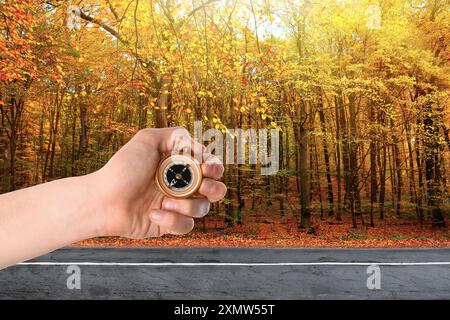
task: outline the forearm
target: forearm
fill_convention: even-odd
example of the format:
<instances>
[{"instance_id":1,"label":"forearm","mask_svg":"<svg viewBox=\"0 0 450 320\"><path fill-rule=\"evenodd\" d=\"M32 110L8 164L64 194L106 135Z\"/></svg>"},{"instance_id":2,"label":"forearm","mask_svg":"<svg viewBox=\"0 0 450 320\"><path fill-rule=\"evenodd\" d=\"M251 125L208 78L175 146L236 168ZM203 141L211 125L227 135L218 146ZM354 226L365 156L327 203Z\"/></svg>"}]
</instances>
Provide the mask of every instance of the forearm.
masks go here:
<instances>
[{"instance_id":1,"label":"forearm","mask_svg":"<svg viewBox=\"0 0 450 320\"><path fill-rule=\"evenodd\" d=\"M12 264L29 259L81 240L101 235L102 217L101 210L104 209L95 195L96 193L93 175L63 179L6 194L0 196L0 269Z\"/></svg>"},{"instance_id":2,"label":"forearm","mask_svg":"<svg viewBox=\"0 0 450 320\"><path fill-rule=\"evenodd\" d=\"M166 234L184 234L190 232L194 225L194 218L201 218L209 212L210 202L218 201L223 198L226 192L226 186L222 183L214 180L220 179L224 169L220 161L202 164L202 171L204 178L198 190L199 197L188 199L169 199L160 192L155 180L155 176L161 155L187 147L203 152L204 147L192 140L187 130L178 128L146 129L140 131L124 146L117 152L103 168L96 172L85 176L63 179L14 192L0 195L0 269L5 267L46 253L84 239L100 236L123 236L131 238L143 238L159 236Z\"/></svg>"}]
</instances>

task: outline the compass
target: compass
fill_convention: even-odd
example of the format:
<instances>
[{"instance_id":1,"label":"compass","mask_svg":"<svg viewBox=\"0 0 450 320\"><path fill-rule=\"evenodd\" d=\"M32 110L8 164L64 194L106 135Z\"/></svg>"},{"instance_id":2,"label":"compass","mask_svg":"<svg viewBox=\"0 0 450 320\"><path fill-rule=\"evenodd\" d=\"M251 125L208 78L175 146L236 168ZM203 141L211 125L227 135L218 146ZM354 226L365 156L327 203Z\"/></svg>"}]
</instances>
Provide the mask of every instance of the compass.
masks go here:
<instances>
[{"instance_id":1,"label":"compass","mask_svg":"<svg viewBox=\"0 0 450 320\"><path fill-rule=\"evenodd\" d=\"M156 181L160 190L168 197L181 199L189 197L195 193L200 187L202 180L202 171L199 163L194 157L183 155L171 155L161 161L156 174Z\"/></svg>"}]
</instances>

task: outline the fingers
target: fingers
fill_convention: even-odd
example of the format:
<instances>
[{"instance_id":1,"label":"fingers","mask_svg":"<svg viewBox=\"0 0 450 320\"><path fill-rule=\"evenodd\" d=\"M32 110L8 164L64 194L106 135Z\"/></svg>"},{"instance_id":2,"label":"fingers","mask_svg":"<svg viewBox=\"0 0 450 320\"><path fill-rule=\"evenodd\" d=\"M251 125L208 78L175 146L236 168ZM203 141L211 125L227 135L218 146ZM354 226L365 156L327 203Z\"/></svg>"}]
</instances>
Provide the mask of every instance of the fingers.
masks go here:
<instances>
[{"instance_id":1,"label":"fingers","mask_svg":"<svg viewBox=\"0 0 450 320\"><path fill-rule=\"evenodd\" d=\"M159 150L161 154L166 154L174 152L183 152L187 151L193 153L194 157L202 164L203 175L213 179L219 179L223 176L224 169L223 165L219 158L214 155L205 152L205 146L195 141L192 138L189 132L185 128L177 127L172 128L154 129L144 129L140 131L140 136L149 141L159 141Z\"/></svg>"},{"instance_id":2,"label":"fingers","mask_svg":"<svg viewBox=\"0 0 450 320\"><path fill-rule=\"evenodd\" d=\"M162 204L162 209L165 210L178 213L184 215L196 218L200 218L205 216L209 212L210 208L210 202L205 198L196 198L176 200L175 199L165 198Z\"/></svg>"},{"instance_id":3,"label":"fingers","mask_svg":"<svg viewBox=\"0 0 450 320\"><path fill-rule=\"evenodd\" d=\"M158 225L160 230L159 235L162 235L167 233L172 234L180 235L188 233L194 228L194 222L193 218L200 218L205 216L209 212L210 206L210 202L204 198L200 198L176 200L168 198L163 199L162 210L156 209L150 211L150 220L155 223L151 225Z\"/></svg>"},{"instance_id":4,"label":"fingers","mask_svg":"<svg viewBox=\"0 0 450 320\"><path fill-rule=\"evenodd\" d=\"M209 154L204 154L204 163L201 164L203 174L206 178L207 177L217 180L221 178L224 172L224 167L222 163L219 159L219 158L213 155Z\"/></svg>"},{"instance_id":5,"label":"fingers","mask_svg":"<svg viewBox=\"0 0 450 320\"><path fill-rule=\"evenodd\" d=\"M216 202L224 198L227 191L227 189L224 183L207 178L206 177L203 181L201 187L200 185L199 193L204 196L207 197L210 202Z\"/></svg>"},{"instance_id":6,"label":"fingers","mask_svg":"<svg viewBox=\"0 0 450 320\"><path fill-rule=\"evenodd\" d=\"M155 209L150 211L150 220L156 224L159 225L161 230L165 230L167 234L168 233L177 235L181 235L189 233L194 227L194 222L193 218L185 215L174 212L163 210Z\"/></svg>"}]
</instances>

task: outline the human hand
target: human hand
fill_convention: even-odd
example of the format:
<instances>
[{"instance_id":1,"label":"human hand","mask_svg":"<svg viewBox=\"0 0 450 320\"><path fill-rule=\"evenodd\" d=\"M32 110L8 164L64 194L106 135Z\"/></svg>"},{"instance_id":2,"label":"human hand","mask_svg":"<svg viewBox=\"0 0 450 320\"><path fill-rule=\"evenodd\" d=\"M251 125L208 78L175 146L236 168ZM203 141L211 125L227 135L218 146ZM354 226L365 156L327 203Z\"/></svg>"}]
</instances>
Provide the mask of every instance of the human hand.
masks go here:
<instances>
[{"instance_id":1,"label":"human hand","mask_svg":"<svg viewBox=\"0 0 450 320\"><path fill-rule=\"evenodd\" d=\"M190 232L194 226L194 218L204 217L209 211L211 202L219 201L225 196L226 187L222 182L216 181L222 177L224 171L224 167L217 157L204 154L204 146L192 140L187 130L180 128L167 128L163 129L144 129L140 131L124 146L117 152L103 168L92 175L103 209L99 210L102 214L100 234L107 236L122 236L130 238L137 238L156 237L166 234L184 234ZM204 178L196 196L188 199L177 200L166 197L159 189L156 184L155 175L158 165L162 157L182 148L188 148L197 153L203 154L204 161L201 165Z\"/></svg>"}]
</instances>

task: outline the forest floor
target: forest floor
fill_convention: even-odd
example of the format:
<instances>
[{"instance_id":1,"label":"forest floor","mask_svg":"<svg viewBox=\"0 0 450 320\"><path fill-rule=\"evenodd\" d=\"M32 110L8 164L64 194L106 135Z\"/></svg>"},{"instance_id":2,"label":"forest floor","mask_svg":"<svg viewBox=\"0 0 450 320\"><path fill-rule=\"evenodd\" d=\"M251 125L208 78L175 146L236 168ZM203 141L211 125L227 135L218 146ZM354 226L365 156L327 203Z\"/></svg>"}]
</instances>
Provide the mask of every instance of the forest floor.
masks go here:
<instances>
[{"instance_id":1,"label":"forest floor","mask_svg":"<svg viewBox=\"0 0 450 320\"><path fill-rule=\"evenodd\" d=\"M419 225L413 213L409 214L402 213L401 218L388 210L384 220L375 219L375 227L369 227L368 222L368 214L364 215L365 225L362 225L360 217L357 217L358 225L356 229L352 227L351 219L349 213L344 213L341 221L336 221L336 217L326 217L322 219L316 213L312 217L312 227L308 230L301 230L297 228L298 220L293 213L282 215L269 213L267 209L262 212L252 210L244 213L243 223L234 227L227 227L223 215L214 213L203 219L197 220L195 229L188 235L181 236L165 235L165 237L140 240L127 239L116 237L105 237L92 239L76 243L75 246L113 246L124 247L128 246L153 247L169 247L186 246L201 247L205 246L274 247L332 247L355 248L408 247L450 247L450 228L432 229L428 218L423 226ZM448 213L446 217L448 226L450 218Z\"/></svg>"}]
</instances>

